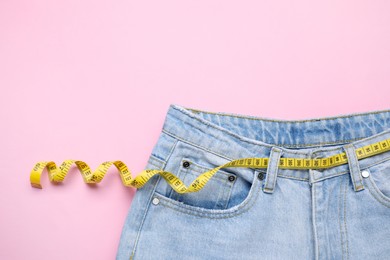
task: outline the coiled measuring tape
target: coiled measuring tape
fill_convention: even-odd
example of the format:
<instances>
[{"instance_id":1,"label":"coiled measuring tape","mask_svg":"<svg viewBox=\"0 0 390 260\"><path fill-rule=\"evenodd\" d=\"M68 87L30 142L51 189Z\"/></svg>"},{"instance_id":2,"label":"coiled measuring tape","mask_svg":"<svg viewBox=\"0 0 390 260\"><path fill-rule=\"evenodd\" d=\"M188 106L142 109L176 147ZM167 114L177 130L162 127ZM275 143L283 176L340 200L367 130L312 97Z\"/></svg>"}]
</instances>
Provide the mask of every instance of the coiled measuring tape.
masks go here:
<instances>
[{"instance_id":1,"label":"coiled measuring tape","mask_svg":"<svg viewBox=\"0 0 390 260\"><path fill-rule=\"evenodd\" d=\"M209 171L205 172L200 175L187 187L180 178L170 172L156 169L145 169L140 174L133 178L127 166L121 161L107 161L99 165L96 171L92 173L90 168L84 161L70 160L66 160L57 168L56 164L52 161L48 161L38 162L31 171L30 180L32 187L43 189L40 183L40 177L43 170L47 168L49 176L50 182L62 182L66 176L73 163L75 163L81 173L85 183L99 183L103 179L109 168L113 165L119 170L120 176L124 185L130 187L134 187L138 189L144 186L154 175L158 174L162 176L177 193L185 193L196 192L202 189L217 171L222 168L235 167L260 168L267 168L269 158L255 158L242 158L228 162ZM279 167L287 169L321 169L333 167L347 163L347 157L345 152L330 157L313 159L285 158L280 158ZM372 156L390 150L390 138L382 141L361 147L355 150L357 158L360 159Z\"/></svg>"}]
</instances>

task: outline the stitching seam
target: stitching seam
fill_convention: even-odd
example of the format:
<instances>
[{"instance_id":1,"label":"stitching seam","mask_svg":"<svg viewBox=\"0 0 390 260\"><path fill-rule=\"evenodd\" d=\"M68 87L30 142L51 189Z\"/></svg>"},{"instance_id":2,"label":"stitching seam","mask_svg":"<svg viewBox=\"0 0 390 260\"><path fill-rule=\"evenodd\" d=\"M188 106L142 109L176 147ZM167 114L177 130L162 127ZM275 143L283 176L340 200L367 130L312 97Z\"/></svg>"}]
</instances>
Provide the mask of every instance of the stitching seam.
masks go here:
<instances>
[{"instance_id":1,"label":"stitching seam","mask_svg":"<svg viewBox=\"0 0 390 260\"><path fill-rule=\"evenodd\" d=\"M340 219L341 219L341 210L340 210L342 203L341 197L342 195L342 189L344 178L342 178L340 184L339 200L338 215L338 219L340 231L340 236L342 259L344 260L344 249L343 232L345 231L343 231Z\"/></svg>"},{"instance_id":2,"label":"stitching seam","mask_svg":"<svg viewBox=\"0 0 390 260\"><path fill-rule=\"evenodd\" d=\"M133 246L132 252L130 258L130 260L134 257L137 247L143 225L146 218L147 213L150 207L151 199L153 197L155 189L156 189L157 185L154 185L154 187L152 191L150 193L149 197L147 201L147 205L146 205L142 219L137 232L137 236Z\"/></svg>"},{"instance_id":3,"label":"stitching seam","mask_svg":"<svg viewBox=\"0 0 390 260\"><path fill-rule=\"evenodd\" d=\"M145 218L146 218L146 215L150 207L151 199L154 195L158 184L161 179L161 177L159 174L158 177L153 189L150 194L148 201L147 200L148 203L145 209L144 215L141 222L139 229L137 233L136 242L135 240L134 244L131 256L130 255L130 260L132 260L137 248L137 246ZM160 166L154 165L157 166L160 170L164 170L166 164L167 163L161 160L156 160L156 158L150 157L152 158L156 161L160 161L161 163L161 165ZM172 146L172 147L168 156L168 158L169 158L173 151L173 150L177 143L177 139Z\"/></svg>"},{"instance_id":4,"label":"stitching seam","mask_svg":"<svg viewBox=\"0 0 390 260\"><path fill-rule=\"evenodd\" d=\"M349 258L348 241L348 235L346 219L346 204L347 206L346 202L347 190L347 186L348 182L346 180L345 184L344 193L344 225L345 229L346 243L346 255L348 260ZM348 178L347 180L349 180Z\"/></svg>"}]
</instances>

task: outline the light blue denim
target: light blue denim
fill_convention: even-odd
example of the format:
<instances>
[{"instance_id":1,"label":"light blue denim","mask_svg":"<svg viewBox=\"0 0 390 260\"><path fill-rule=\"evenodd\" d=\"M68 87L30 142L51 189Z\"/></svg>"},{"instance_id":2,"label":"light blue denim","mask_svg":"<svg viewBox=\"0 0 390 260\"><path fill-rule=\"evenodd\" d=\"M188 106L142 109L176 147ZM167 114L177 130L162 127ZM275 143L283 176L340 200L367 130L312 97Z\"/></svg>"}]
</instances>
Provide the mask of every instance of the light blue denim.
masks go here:
<instances>
[{"instance_id":1,"label":"light blue denim","mask_svg":"<svg viewBox=\"0 0 390 260\"><path fill-rule=\"evenodd\" d=\"M250 157L269 157L268 168L223 168L214 175L201 191L191 193L179 194L159 175L155 175L141 188L137 190L125 221L118 245L116 259L298 259L390 259L390 151L358 160L354 149L390 138L390 110L381 110L302 120L283 120L228 113L207 112L171 103L168 110L162 130L144 169L162 169L177 175L188 186L199 174L236 159ZM303 170L277 168L279 159L284 157L301 158L323 158L345 152L349 163L321 170ZM362 177L363 170L369 173L369 177ZM184 161L189 161L189 167L185 167Z\"/></svg>"}]
</instances>

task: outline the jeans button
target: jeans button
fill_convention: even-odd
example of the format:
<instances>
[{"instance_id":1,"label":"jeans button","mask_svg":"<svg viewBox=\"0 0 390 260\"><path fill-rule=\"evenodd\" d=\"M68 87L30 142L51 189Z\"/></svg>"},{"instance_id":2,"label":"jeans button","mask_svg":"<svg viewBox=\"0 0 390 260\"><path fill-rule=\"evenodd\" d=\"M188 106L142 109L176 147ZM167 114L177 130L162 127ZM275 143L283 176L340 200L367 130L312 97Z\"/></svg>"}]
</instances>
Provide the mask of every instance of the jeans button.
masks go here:
<instances>
[{"instance_id":1,"label":"jeans button","mask_svg":"<svg viewBox=\"0 0 390 260\"><path fill-rule=\"evenodd\" d=\"M188 161L184 161L183 163L183 167L186 168L187 168L191 165L190 164Z\"/></svg>"},{"instance_id":2,"label":"jeans button","mask_svg":"<svg viewBox=\"0 0 390 260\"><path fill-rule=\"evenodd\" d=\"M237 178L233 175L230 175L228 178L229 181L232 182Z\"/></svg>"},{"instance_id":3,"label":"jeans button","mask_svg":"<svg viewBox=\"0 0 390 260\"><path fill-rule=\"evenodd\" d=\"M159 199L155 197L154 199L153 197L152 203L155 205L159 204Z\"/></svg>"},{"instance_id":4,"label":"jeans button","mask_svg":"<svg viewBox=\"0 0 390 260\"><path fill-rule=\"evenodd\" d=\"M261 180L264 180L264 176L265 177L263 172L259 172L258 174L258 178Z\"/></svg>"},{"instance_id":5,"label":"jeans button","mask_svg":"<svg viewBox=\"0 0 390 260\"><path fill-rule=\"evenodd\" d=\"M365 178L366 178L370 175L368 171L367 170L363 170L361 173L361 175Z\"/></svg>"}]
</instances>

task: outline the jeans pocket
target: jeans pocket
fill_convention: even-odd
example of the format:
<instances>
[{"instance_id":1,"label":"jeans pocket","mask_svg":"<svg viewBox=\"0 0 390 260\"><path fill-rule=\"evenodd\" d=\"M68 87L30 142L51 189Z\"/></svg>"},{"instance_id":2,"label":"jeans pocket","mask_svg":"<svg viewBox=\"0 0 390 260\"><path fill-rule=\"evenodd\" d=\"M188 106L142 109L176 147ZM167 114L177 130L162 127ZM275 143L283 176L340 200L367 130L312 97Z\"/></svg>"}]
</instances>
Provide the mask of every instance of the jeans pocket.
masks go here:
<instances>
[{"instance_id":1,"label":"jeans pocket","mask_svg":"<svg viewBox=\"0 0 390 260\"><path fill-rule=\"evenodd\" d=\"M265 172L265 170L260 170L241 167L226 167L218 170L199 191L186 193L178 193L161 177L155 191L155 197L159 198L161 203L166 206L179 211L194 215L218 217L222 217L229 214L236 215L246 210L253 205L254 198L261 192L262 182L257 176L260 171ZM200 175L217 167L226 164L232 160L223 156L197 146L182 141L178 141L165 165L164 170L176 175L187 187Z\"/></svg>"},{"instance_id":2,"label":"jeans pocket","mask_svg":"<svg viewBox=\"0 0 390 260\"><path fill-rule=\"evenodd\" d=\"M368 189L371 195L381 204L390 208L390 157L377 164L370 166L363 170L367 171L368 173L365 178L363 175L363 183Z\"/></svg>"},{"instance_id":3,"label":"jeans pocket","mask_svg":"<svg viewBox=\"0 0 390 260\"><path fill-rule=\"evenodd\" d=\"M235 174L229 173L220 169L213 176L200 191L188 193L179 193L172 189L168 195L169 198L190 205L211 209L226 209L233 188L234 182L237 178ZM212 168L208 168L198 164L187 157L183 157L181 160L178 176L184 183L187 187L200 175L205 172L212 170Z\"/></svg>"}]
</instances>

